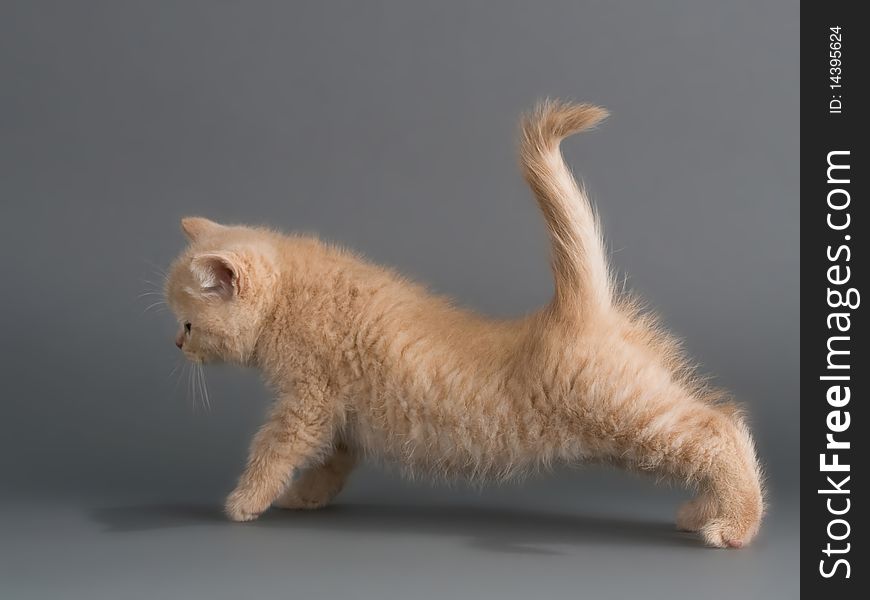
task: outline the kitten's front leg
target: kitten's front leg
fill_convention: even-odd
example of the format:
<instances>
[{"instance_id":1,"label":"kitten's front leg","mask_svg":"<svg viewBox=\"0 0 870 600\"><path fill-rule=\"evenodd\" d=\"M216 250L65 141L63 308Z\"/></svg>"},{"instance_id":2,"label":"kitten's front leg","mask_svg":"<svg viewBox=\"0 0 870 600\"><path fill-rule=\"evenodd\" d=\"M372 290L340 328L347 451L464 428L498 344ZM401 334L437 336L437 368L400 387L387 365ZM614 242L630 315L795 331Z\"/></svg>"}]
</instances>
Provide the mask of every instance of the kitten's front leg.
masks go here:
<instances>
[{"instance_id":1,"label":"kitten's front leg","mask_svg":"<svg viewBox=\"0 0 870 600\"><path fill-rule=\"evenodd\" d=\"M297 389L296 393L280 398L267 422L257 433L252 444L246 468L235 489L227 498L225 509L228 516L235 521L249 521L255 519L272 504L285 487L288 480L299 467L317 458L318 454L328 449L333 438L334 408L329 394L325 392L323 386L305 386Z\"/></svg>"}]
</instances>

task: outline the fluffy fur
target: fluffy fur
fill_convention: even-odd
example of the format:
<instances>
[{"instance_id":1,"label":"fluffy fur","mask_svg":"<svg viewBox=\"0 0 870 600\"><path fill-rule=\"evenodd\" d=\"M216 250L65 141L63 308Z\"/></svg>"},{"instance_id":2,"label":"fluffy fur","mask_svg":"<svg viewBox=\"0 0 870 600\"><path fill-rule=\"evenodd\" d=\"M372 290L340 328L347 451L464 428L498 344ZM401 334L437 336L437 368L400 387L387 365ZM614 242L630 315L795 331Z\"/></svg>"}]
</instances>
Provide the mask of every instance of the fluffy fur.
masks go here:
<instances>
[{"instance_id":1,"label":"fluffy fur","mask_svg":"<svg viewBox=\"0 0 870 600\"><path fill-rule=\"evenodd\" d=\"M253 440L246 469L225 505L232 520L251 521L272 505L284 508L315 508L327 504L341 489L345 479L360 456L398 463L410 474L500 480L549 465L604 461L694 485L700 494L677 512L678 527L699 532L710 546L742 547L758 532L764 506L759 468L750 434L740 414L694 376L676 343L630 300L614 293L599 226L590 202L565 165L558 146L563 137L597 124L607 113L596 106L546 102L522 121L521 155L524 174L545 217L552 243L555 296L550 304L533 314L514 320L490 319L459 308L391 271L310 237L288 236L264 229L221 225L202 218L185 218L181 224L191 244L171 267L165 294L181 326L176 342L192 362L226 361L258 368L277 395L271 415Z\"/></svg>"}]
</instances>

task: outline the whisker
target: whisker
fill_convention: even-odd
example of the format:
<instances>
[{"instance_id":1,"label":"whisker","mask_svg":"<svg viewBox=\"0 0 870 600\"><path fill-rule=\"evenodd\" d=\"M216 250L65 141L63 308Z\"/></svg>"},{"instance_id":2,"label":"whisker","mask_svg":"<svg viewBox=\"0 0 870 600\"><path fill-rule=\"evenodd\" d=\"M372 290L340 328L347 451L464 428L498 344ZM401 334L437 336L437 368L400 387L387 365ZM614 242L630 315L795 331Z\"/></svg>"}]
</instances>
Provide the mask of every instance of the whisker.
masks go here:
<instances>
[{"instance_id":1,"label":"whisker","mask_svg":"<svg viewBox=\"0 0 870 600\"><path fill-rule=\"evenodd\" d=\"M152 262L146 259L144 262L153 269L156 273L158 275L165 280L167 276L166 270Z\"/></svg>"},{"instance_id":2,"label":"whisker","mask_svg":"<svg viewBox=\"0 0 870 600\"><path fill-rule=\"evenodd\" d=\"M198 363L195 363L193 367L194 373L195 392L197 397L200 408L207 413L205 403L203 397L201 386L200 371L200 367Z\"/></svg>"},{"instance_id":3,"label":"whisker","mask_svg":"<svg viewBox=\"0 0 870 600\"><path fill-rule=\"evenodd\" d=\"M161 308L166 306L166 301L162 300L161 300L151 304L144 309L143 313L146 313L153 308L157 307L161 307Z\"/></svg>"},{"instance_id":4,"label":"whisker","mask_svg":"<svg viewBox=\"0 0 870 600\"><path fill-rule=\"evenodd\" d=\"M187 393L190 398L191 410L196 413L195 397L193 393L193 368L188 365L187 371L188 377L188 382Z\"/></svg>"},{"instance_id":5,"label":"whisker","mask_svg":"<svg viewBox=\"0 0 870 600\"><path fill-rule=\"evenodd\" d=\"M195 374L197 382L197 392L199 400L200 406L204 412L207 412L207 408L205 402L202 387L201 373L199 364L195 364Z\"/></svg>"},{"instance_id":6,"label":"whisker","mask_svg":"<svg viewBox=\"0 0 870 600\"><path fill-rule=\"evenodd\" d=\"M150 260L148 259L143 259L143 262L155 269L159 270L162 268L161 267Z\"/></svg>"},{"instance_id":7,"label":"whisker","mask_svg":"<svg viewBox=\"0 0 870 600\"><path fill-rule=\"evenodd\" d=\"M179 361L176 366L172 373L177 372L177 376L175 381L175 385L174 385L172 394L174 398L178 396L177 395L178 389L183 376L184 370L183 368L184 364L183 362ZM182 368L179 370L180 366Z\"/></svg>"},{"instance_id":8,"label":"whisker","mask_svg":"<svg viewBox=\"0 0 870 600\"><path fill-rule=\"evenodd\" d=\"M181 366L182 364L181 359L177 359L174 367L170 372L167 378L171 378L173 374L175 374Z\"/></svg>"},{"instance_id":9,"label":"whisker","mask_svg":"<svg viewBox=\"0 0 870 600\"><path fill-rule=\"evenodd\" d=\"M153 281L145 279L142 279L143 283L148 284L152 286L156 289L162 289L163 285L162 283L153 282Z\"/></svg>"},{"instance_id":10,"label":"whisker","mask_svg":"<svg viewBox=\"0 0 870 600\"><path fill-rule=\"evenodd\" d=\"M202 363L198 363L198 371L200 376L202 397L204 401L205 405L207 411L211 412L211 407L204 370Z\"/></svg>"},{"instance_id":11,"label":"whisker","mask_svg":"<svg viewBox=\"0 0 870 600\"><path fill-rule=\"evenodd\" d=\"M194 391L194 396L197 402L199 407L204 410L205 409L204 402L202 401L200 389L199 370L198 364L194 362L192 369L193 373Z\"/></svg>"},{"instance_id":12,"label":"whisker","mask_svg":"<svg viewBox=\"0 0 870 600\"><path fill-rule=\"evenodd\" d=\"M205 377L204 366L202 376L203 380L203 384L206 397L206 401L209 407L209 410L211 410L210 395L209 397L206 375Z\"/></svg>"}]
</instances>

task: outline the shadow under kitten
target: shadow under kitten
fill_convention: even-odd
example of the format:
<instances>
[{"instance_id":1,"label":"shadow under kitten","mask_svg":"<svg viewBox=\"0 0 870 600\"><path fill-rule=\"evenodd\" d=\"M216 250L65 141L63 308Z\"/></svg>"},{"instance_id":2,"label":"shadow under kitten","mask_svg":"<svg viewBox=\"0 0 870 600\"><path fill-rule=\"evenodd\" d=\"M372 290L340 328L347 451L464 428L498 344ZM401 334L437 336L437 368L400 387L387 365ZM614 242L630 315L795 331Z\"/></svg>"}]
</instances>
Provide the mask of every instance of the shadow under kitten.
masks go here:
<instances>
[{"instance_id":1,"label":"shadow under kitten","mask_svg":"<svg viewBox=\"0 0 870 600\"><path fill-rule=\"evenodd\" d=\"M414 506L356 504L335 504L317 511L269 511L252 527L338 531L350 534L376 535L407 534L461 538L471 547L490 552L538 555L563 555L558 546L581 546L602 544L696 548L703 545L696 536L674 530L672 522L577 515L516 508L501 508L470 506ZM91 510L89 517L110 533L135 532L202 526L239 527L226 521L220 507L196 504L168 503L103 507Z\"/></svg>"}]
</instances>

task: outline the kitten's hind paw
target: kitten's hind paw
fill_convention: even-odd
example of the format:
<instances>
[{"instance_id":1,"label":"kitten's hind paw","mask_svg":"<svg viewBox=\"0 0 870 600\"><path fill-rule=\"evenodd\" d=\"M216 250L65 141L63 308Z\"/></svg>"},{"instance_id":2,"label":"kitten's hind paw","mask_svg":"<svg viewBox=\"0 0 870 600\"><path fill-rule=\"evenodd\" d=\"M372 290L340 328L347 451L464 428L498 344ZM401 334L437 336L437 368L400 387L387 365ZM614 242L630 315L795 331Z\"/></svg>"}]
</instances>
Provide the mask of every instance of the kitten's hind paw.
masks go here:
<instances>
[{"instance_id":1,"label":"kitten's hind paw","mask_svg":"<svg viewBox=\"0 0 870 600\"><path fill-rule=\"evenodd\" d=\"M716 512L716 506L712 497L708 494L702 494L684 503L678 510L676 516L676 526L680 531L695 532L701 531L704 525L714 517Z\"/></svg>"},{"instance_id":2,"label":"kitten's hind paw","mask_svg":"<svg viewBox=\"0 0 870 600\"><path fill-rule=\"evenodd\" d=\"M711 546L722 548L741 548L749 544L759 531L764 511L764 505L760 489L745 494L741 497L732 498L730 502L716 502L720 507L714 516L705 523L699 530L706 543Z\"/></svg>"},{"instance_id":3,"label":"kitten's hind paw","mask_svg":"<svg viewBox=\"0 0 870 600\"><path fill-rule=\"evenodd\" d=\"M705 524L701 530L701 534L707 544L714 547L723 548L733 548L738 549L748 545L758 530L758 523L754 522L746 523L724 519L714 519Z\"/></svg>"},{"instance_id":4,"label":"kitten's hind paw","mask_svg":"<svg viewBox=\"0 0 870 600\"><path fill-rule=\"evenodd\" d=\"M760 498L754 502L746 502L739 514L734 514L727 516L722 515L714 496L709 493L704 493L682 505L677 513L676 522L678 529L685 531L699 532L709 546L721 548L741 548L749 544L759 530L763 509Z\"/></svg>"}]
</instances>

